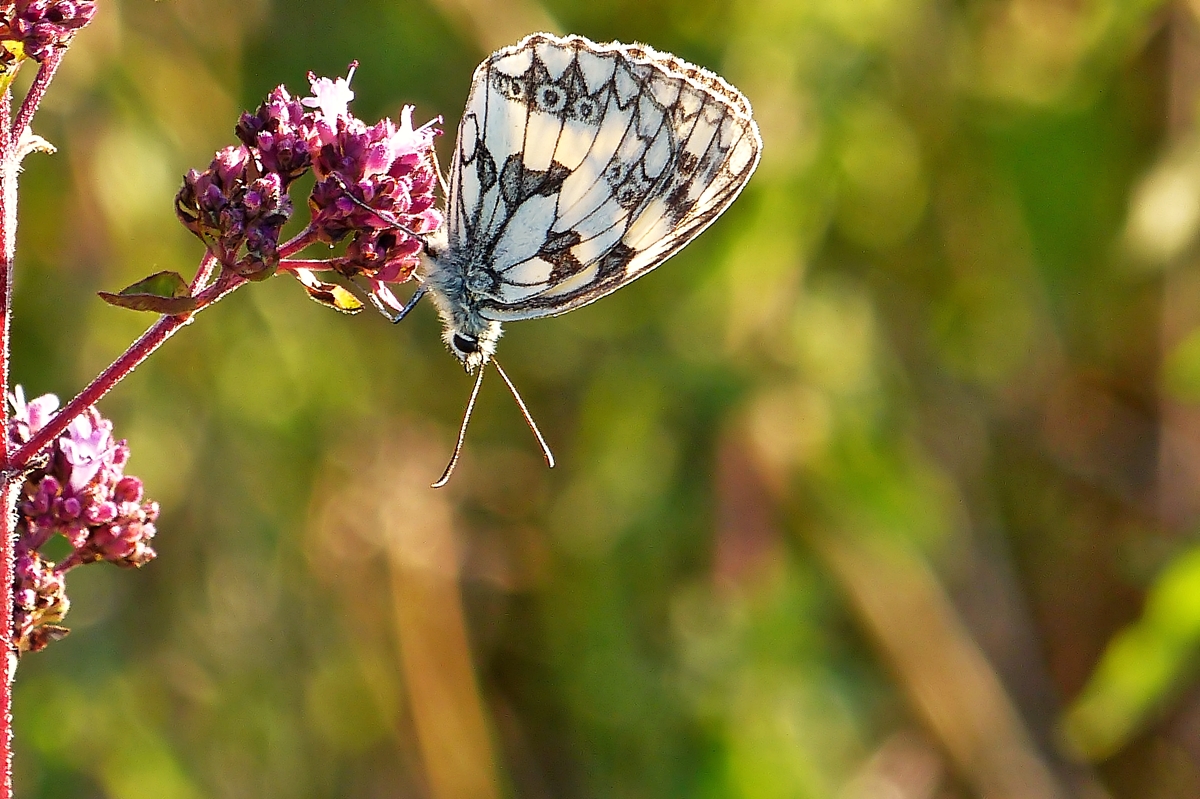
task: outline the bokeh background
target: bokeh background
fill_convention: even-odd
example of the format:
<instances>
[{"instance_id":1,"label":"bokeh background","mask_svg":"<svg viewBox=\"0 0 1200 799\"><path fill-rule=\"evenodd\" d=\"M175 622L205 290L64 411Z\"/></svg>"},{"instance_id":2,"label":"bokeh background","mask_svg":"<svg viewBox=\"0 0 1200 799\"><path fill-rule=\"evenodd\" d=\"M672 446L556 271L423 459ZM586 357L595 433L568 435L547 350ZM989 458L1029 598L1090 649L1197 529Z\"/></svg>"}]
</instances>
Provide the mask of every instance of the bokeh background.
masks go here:
<instances>
[{"instance_id":1,"label":"bokeh background","mask_svg":"<svg viewBox=\"0 0 1200 799\"><path fill-rule=\"evenodd\" d=\"M303 93L306 71L338 76L358 59L356 112L370 121L415 102L418 121L444 114L446 158L474 64L492 50L538 28L650 44L719 71L751 97L766 145L760 169L741 199L707 232L652 277L566 318L511 324L499 351L561 461L549 472L500 381L486 383L460 470L445 492L428 489L447 458L471 381L444 350L431 306L394 328L377 316L344 317L309 301L287 277L247 287L201 315L100 404L134 452L130 468L162 504L157 561L135 573L95 564L69 575L71 636L20 663L16 699L17 795L80 799L466 799L599 797L729 799L1168 799L1200 796L1200 262L1196 241L1200 217L1200 4L1115 0L353 0L101 0L97 21L76 39L35 126L60 152L28 159L22 185L13 375L32 394L73 395L152 320L96 299L158 269L191 273L203 251L171 212L181 175L232 142L235 119L279 82Z\"/></svg>"}]
</instances>

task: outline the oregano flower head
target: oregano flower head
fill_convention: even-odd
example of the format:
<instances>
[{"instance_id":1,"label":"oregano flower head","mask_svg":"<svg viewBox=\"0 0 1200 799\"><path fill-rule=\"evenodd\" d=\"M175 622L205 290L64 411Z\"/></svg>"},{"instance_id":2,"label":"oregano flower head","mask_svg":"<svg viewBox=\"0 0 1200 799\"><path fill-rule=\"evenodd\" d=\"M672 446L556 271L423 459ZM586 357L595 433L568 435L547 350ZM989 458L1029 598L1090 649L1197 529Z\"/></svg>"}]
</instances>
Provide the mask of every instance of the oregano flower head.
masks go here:
<instances>
[{"instance_id":1,"label":"oregano flower head","mask_svg":"<svg viewBox=\"0 0 1200 799\"><path fill-rule=\"evenodd\" d=\"M55 440L43 464L27 473L17 507L17 592L14 598L14 637L20 651L36 651L67 631L58 625L69 607L63 577L68 570L86 563L105 561L121 567L140 567L157 556L151 545L159 512L158 503L145 500L142 480L124 473L131 452L126 442L112 437L113 424L92 407L71 421L64 433ZM58 398L48 394L27 402L19 385L8 399L13 410L7 431L11 442L19 447L51 419L58 407ZM62 535L71 546L71 553L57 563L47 560L39 551L54 535Z\"/></svg>"},{"instance_id":2,"label":"oregano flower head","mask_svg":"<svg viewBox=\"0 0 1200 799\"><path fill-rule=\"evenodd\" d=\"M348 106L355 96L350 84L356 67L352 65L347 76L330 79L309 74L311 96L295 99L283 85L274 89L254 112L243 113L234 131L242 144L219 151L207 171L189 171L175 202L180 221L203 241L224 269L248 278L265 278L281 268L294 273L315 299L352 311L330 299L335 286L319 281L312 272L324 269L349 278L364 277L376 299L393 306L397 302L386 285L409 280L417 266L422 243L418 236L435 231L444 221L435 204L439 179L433 147L437 120L414 128L412 106L403 107L398 122L386 118L370 126L354 115ZM287 190L310 169L316 178L308 200L310 224L290 242L280 244L280 232L294 210ZM289 262L286 257L318 241L330 245L346 242L344 253L324 261Z\"/></svg>"}]
</instances>

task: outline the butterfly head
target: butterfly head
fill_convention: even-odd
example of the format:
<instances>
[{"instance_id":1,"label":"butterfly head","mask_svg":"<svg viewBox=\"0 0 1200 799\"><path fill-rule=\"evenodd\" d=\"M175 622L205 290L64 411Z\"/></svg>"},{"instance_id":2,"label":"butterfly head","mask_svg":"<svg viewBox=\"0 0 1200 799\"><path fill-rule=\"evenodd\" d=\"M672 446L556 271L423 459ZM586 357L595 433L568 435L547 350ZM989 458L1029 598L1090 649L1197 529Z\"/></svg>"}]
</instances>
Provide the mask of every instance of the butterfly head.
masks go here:
<instances>
[{"instance_id":1,"label":"butterfly head","mask_svg":"<svg viewBox=\"0 0 1200 799\"><path fill-rule=\"evenodd\" d=\"M468 373L473 373L484 363L491 359L494 354L497 341L500 335L500 325L496 322L487 322L482 327L476 328L459 327L447 324L443 338L449 349L462 363Z\"/></svg>"}]
</instances>

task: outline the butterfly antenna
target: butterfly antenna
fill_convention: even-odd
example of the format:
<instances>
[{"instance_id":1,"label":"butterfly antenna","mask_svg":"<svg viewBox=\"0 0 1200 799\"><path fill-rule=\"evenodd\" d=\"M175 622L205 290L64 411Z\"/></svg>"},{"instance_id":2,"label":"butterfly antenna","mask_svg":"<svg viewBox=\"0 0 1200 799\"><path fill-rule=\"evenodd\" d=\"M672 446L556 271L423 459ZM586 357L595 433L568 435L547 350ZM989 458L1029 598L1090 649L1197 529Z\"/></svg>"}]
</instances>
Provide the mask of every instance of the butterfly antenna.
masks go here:
<instances>
[{"instance_id":1,"label":"butterfly antenna","mask_svg":"<svg viewBox=\"0 0 1200 799\"><path fill-rule=\"evenodd\" d=\"M493 357L492 362L509 389L527 424L537 440L549 468L553 468L555 464L554 456L513 383L497 361Z\"/></svg>"},{"instance_id":2,"label":"butterfly antenna","mask_svg":"<svg viewBox=\"0 0 1200 799\"><path fill-rule=\"evenodd\" d=\"M482 383L486 362L480 365L476 380L465 410L457 440L452 456L441 477L430 486L433 488L441 488L447 484L458 462L462 449L469 420L472 414Z\"/></svg>"}]
</instances>

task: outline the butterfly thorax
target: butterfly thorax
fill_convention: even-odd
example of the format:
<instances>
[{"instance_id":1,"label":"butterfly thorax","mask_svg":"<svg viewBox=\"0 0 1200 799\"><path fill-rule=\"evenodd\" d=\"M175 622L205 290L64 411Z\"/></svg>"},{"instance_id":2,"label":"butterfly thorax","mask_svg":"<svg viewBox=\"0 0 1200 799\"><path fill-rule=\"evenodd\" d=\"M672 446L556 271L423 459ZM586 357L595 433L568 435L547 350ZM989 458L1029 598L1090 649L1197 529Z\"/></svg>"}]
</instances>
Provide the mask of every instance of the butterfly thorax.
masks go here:
<instances>
[{"instance_id":1,"label":"butterfly thorax","mask_svg":"<svg viewBox=\"0 0 1200 799\"><path fill-rule=\"evenodd\" d=\"M500 322L483 318L479 311L479 302L484 286L473 285L470 278L482 274L479 270L471 268L471 258L451 247L432 244L426 246L426 254L422 261L422 275L425 285L433 298L444 326L443 339L447 347L461 361L468 372L472 373L492 357L502 332Z\"/></svg>"}]
</instances>

